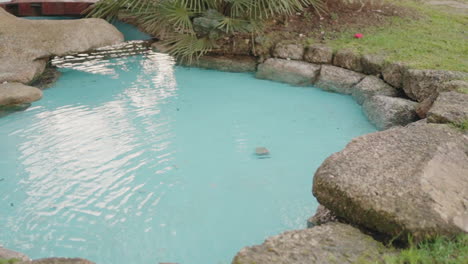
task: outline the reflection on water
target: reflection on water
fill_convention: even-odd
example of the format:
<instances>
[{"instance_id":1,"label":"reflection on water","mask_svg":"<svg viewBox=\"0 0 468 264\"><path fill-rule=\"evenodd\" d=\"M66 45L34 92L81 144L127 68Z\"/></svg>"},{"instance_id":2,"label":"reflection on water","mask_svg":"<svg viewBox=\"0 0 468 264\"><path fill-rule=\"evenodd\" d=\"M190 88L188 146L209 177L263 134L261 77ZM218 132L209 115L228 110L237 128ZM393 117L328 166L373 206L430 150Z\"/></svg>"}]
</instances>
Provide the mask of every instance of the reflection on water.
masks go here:
<instances>
[{"instance_id":1,"label":"reflection on water","mask_svg":"<svg viewBox=\"0 0 468 264\"><path fill-rule=\"evenodd\" d=\"M137 56L122 57L103 49L94 53L58 58L54 62L63 73L55 87L45 90L44 98L25 111L0 118L0 214L0 245L24 252L34 258L51 256L84 257L101 264L154 263L164 262L191 263L228 263L241 247L262 242L266 237L288 229L302 228L317 205L310 192L313 172L328 155L339 150L353 137L376 130L368 122L352 99L346 96L254 79L251 74L233 74L174 66L174 59L167 55L143 49ZM257 159L254 152L261 145L271 150L271 159Z\"/></svg>"}]
</instances>

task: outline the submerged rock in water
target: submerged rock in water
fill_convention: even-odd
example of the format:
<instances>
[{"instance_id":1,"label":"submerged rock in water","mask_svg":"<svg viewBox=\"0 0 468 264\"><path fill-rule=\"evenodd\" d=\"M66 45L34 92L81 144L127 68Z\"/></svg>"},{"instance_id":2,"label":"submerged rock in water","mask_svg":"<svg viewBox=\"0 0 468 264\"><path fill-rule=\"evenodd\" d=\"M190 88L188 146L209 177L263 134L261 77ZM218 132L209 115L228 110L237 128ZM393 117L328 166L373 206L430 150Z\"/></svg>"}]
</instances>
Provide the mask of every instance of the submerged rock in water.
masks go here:
<instances>
[{"instance_id":1,"label":"submerged rock in water","mask_svg":"<svg viewBox=\"0 0 468 264\"><path fill-rule=\"evenodd\" d=\"M267 148L263 147L257 147L255 151L255 154L258 156L265 156L270 154L269 150Z\"/></svg>"},{"instance_id":2,"label":"submerged rock in water","mask_svg":"<svg viewBox=\"0 0 468 264\"><path fill-rule=\"evenodd\" d=\"M338 223L330 223L303 230L288 231L279 235L268 238L263 244L244 248L237 254L232 262L234 264L288 264L295 263L299 264L320 263L338 263L342 264L353 263L376 263L382 260L383 256L387 254L392 254L392 251L384 247L381 243L376 241L369 236L362 233L357 229L349 225Z\"/></svg>"},{"instance_id":3,"label":"submerged rock in water","mask_svg":"<svg viewBox=\"0 0 468 264\"><path fill-rule=\"evenodd\" d=\"M468 137L447 125L420 123L366 135L353 140L343 151L333 154L319 167L314 177L313 192L318 201L339 217L351 223L404 240L411 234L416 241L442 235L455 235L468 231L468 155Z\"/></svg>"}]
</instances>

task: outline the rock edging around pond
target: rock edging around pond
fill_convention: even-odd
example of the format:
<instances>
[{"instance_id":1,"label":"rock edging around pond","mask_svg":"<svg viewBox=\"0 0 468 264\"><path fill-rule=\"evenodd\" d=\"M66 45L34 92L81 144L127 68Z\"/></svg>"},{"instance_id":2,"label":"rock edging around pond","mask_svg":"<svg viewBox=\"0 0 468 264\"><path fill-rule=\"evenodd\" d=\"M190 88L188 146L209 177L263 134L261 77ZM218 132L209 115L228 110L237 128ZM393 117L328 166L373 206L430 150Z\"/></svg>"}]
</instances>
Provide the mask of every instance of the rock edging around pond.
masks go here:
<instances>
[{"instance_id":1,"label":"rock edging around pond","mask_svg":"<svg viewBox=\"0 0 468 264\"><path fill-rule=\"evenodd\" d=\"M335 229L336 234L323 234L322 228L333 226L336 221L357 227L380 238L404 241L411 235L416 242L440 236L451 236L468 232L468 134L451 125L468 121L467 73L425 70L412 70L400 63L385 63L382 58L367 55L361 56L347 50L333 54L332 49L322 46L307 47L302 61L297 60L300 56L290 54L301 49L290 45L272 53L281 58L270 58L259 65L256 77L298 85L314 85L325 90L352 95L359 104L363 104L364 112L379 129L385 130L356 138L341 151L330 156L321 166L314 175L313 193L321 204L315 216L308 220L309 229L292 231L267 239L263 245L243 248L233 260L233 264L262 263L370 263L356 258L343 259L342 256L352 257L358 249L350 250L337 244L322 248L318 241L325 237L327 242L333 241L333 237L339 235L342 243L353 243L354 238L342 235L343 231ZM331 259L321 261L321 254L330 253ZM389 252L378 252L376 256L383 256ZM293 77L299 75L300 83ZM413 121L428 117L418 122Z\"/></svg>"},{"instance_id":2,"label":"rock edging around pond","mask_svg":"<svg viewBox=\"0 0 468 264\"><path fill-rule=\"evenodd\" d=\"M39 99L43 94L31 87L21 86L21 84L28 85L38 78L44 71L49 58L53 56L58 56L85 51L103 46L111 45L123 42L123 35L113 26L104 20L100 19L56 20L30 20L19 18L8 13L0 7L0 81L2 85L0 93L0 106L11 105L22 103L30 103Z\"/></svg>"},{"instance_id":3,"label":"rock edging around pond","mask_svg":"<svg viewBox=\"0 0 468 264\"><path fill-rule=\"evenodd\" d=\"M257 71L253 65L254 58L248 59L244 56L242 58L211 55L203 57L198 64L194 62L193 66L200 66L204 68L236 72L255 71L257 78L271 80L301 86L315 86L328 91L351 95L358 103L363 105L364 113L378 129L383 130L394 126L405 125L426 117L428 111L440 93L468 89L468 73L436 70L422 70L410 69L401 63L387 63L383 57L375 55L361 55L349 50L343 50L333 53L333 49L322 45L314 45L307 47L297 44L278 44L271 54L272 57L258 64ZM451 111L467 112L466 105L458 103L457 109L451 109ZM456 120L444 119L447 123L467 119L467 115L457 116ZM249 62L248 66L242 65L247 59Z\"/></svg>"}]
</instances>

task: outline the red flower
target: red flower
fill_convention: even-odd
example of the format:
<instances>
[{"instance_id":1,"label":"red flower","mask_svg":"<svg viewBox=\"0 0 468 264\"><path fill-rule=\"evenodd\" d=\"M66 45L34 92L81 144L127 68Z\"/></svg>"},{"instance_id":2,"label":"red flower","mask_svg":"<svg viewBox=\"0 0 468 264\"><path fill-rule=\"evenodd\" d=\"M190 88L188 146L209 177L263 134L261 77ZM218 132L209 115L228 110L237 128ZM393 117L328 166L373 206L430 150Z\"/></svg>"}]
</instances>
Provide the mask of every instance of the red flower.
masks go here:
<instances>
[{"instance_id":1,"label":"red flower","mask_svg":"<svg viewBox=\"0 0 468 264\"><path fill-rule=\"evenodd\" d=\"M361 33L356 33L354 36L355 38L360 39L364 37L365 36Z\"/></svg>"}]
</instances>

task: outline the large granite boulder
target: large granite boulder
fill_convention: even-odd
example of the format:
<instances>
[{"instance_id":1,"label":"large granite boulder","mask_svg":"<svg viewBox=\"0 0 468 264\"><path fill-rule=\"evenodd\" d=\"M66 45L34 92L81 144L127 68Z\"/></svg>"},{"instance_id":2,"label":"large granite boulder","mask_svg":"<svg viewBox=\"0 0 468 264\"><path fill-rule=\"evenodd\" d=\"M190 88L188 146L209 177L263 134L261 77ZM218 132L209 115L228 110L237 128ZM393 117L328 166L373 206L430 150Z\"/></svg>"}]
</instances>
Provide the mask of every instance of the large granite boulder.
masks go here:
<instances>
[{"instance_id":1,"label":"large granite boulder","mask_svg":"<svg viewBox=\"0 0 468 264\"><path fill-rule=\"evenodd\" d=\"M346 94L351 94L353 86L360 82L365 76L365 75L338 67L326 65L323 65L321 69L320 74L317 81L315 85L320 88L329 91Z\"/></svg>"},{"instance_id":2,"label":"large granite boulder","mask_svg":"<svg viewBox=\"0 0 468 264\"><path fill-rule=\"evenodd\" d=\"M399 92L393 87L389 85L379 78L375 76L367 76L353 88L352 93L353 98L359 103L357 104L362 104L370 98L375 95L383 95L393 97L399 96Z\"/></svg>"},{"instance_id":3,"label":"large granite boulder","mask_svg":"<svg viewBox=\"0 0 468 264\"><path fill-rule=\"evenodd\" d=\"M362 56L356 52L348 49L342 49L344 50L339 50L335 55L333 61L333 65L348 69L354 71L359 72L363 72L362 60L361 59Z\"/></svg>"},{"instance_id":4,"label":"large granite boulder","mask_svg":"<svg viewBox=\"0 0 468 264\"><path fill-rule=\"evenodd\" d=\"M404 77L403 85L403 89L408 97L415 100L421 102L435 94L439 92L440 88L445 83L452 80L459 79L468 78L468 73L457 72L438 70L419 70L411 69L407 71Z\"/></svg>"},{"instance_id":5,"label":"large granite boulder","mask_svg":"<svg viewBox=\"0 0 468 264\"><path fill-rule=\"evenodd\" d=\"M384 130L394 126L406 125L419 119L416 112L417 103L406 99L379 95L377 95L368 99L363 105L363 110L365 114L368 118L370 122L376 126L380 130Z\"/></svg>"},{"instance_id":6,"label":"large granite boulder","mask_svg":"<svg viewBox=\"0 0 468 264\"><path fill-rule=\"evenodd\" d=\"M198 60L193 62L191 66L194 66L207 69L212 69L221 71L234 72L255 72L256 70L257 63L255 58L250 56L224 56L209 55L205 56L201 56Z\"/></svg>"},{"instance_id":7,"label":"large granite boulder","mask_svg":"<svg viewBox=\"0 0 468 264\"><path fill-rule=\"evenodd\" d=\"M303 86L312 85L315 81L319 72L321 67L317 65L301 61L295 61L282 59L278 59L270 58L263 63L258 66L258 70L255 76L260 79L265 79L287 83L295 85Z\"/></svg>"},{"instance_id":8,"label":"large granite boulder","mask_svg":"<svg viewBox=\"0 0 468 264\"><path fill-rule=\"evenodd\" d=\"M395 128L362 136L349 143L344 150L331 156L320 166L314 177L313 192L319 202L334 212L337 216L350 222L381 233L404 240L411 234L416 241L441 235L454 235L468 231L468 137L448 125L419 123L421 124Z\"/></svg>"},{"instance_id":9,"label":"large granite boulder","mask_svg":"<svg viewBox=\"0 0 468 264\"><path fill-rule=\"evenodd\" d=\"M468 120L468 94L465 94L453 91L454 92L444 92L439 95L435 101L431 109L428 111L427 116L429 122L440 123L460 123L464 121Z\"/></svg>"},{"instance_id":10,"label":"large granite boulder","mask_svg":"<svg viewBox=\"0 0 468 264\"><path fill-rule=\"evenodd\" d=\"M22 261L29 261L30 259L25 254L0 247L0 259L14 259Z\"/></svg>"},{"instance_id":11,"label":"large granite boulder","mask_svg":"<svg viewBox=\"0 0 468 264\"><path fill-rule=\"evenodd\" d=\"M315 44L307 47L304 56L304 60L311 63L322 64L330 64L332 63L333 55L333 49L330 47L323 45L319 45Z\"/></svg>"},{"instance_id":12,"label":"large granite boulder","mask_svg":"<svg viewBox=\"0 0 468 264\"><path fill-rule=\"evenodd\" d=\"M232 262L234 264L297 264L330 263L344 264L355 263L375 263L381 261L385 254L393 254L390 250L386 248L380 243L374 240L369 236L362 233L357 229L348 225L337 223L330 223L303 230L288 231L279 235L268 238L263 244L244 248L236 255Z\"/></svg>"},{"instance_id":13,"label":"large granite boulder","mask_svg":"<svg viewBox=\"0 0 468 264\"><path fill-rule=\"evenodd\" d=\"M30 103L38 100L42 98L42 92L40 89L18 83L5 83L0 85L0 106L7 105L12 105Z\"/></svg>"},{"instance_id":14,"label":"large granite boulder","mask_svg":"<svg viewBox=\"0 0 468 264\"><path fill-rule=\"evenodd\" d=\"M81 52L96 48L103 46L115 44L124 41L123 35L113 26L104 20L100 19L58 20L29 20L15 17L4 10L0 8L0 52L0 84L5 81L27 83L33 80L45 67L45 60L54 55L65 55L71 53Z\"/></svg>"},{"instance_id":15,"label":"large granite boulder","mask_svg":"<svg viewBox=\"0 0 468 264\"><path fill-rule=\"evenodd\" d=\"M273 51L273 56L277 58L287 59L298 60L302 60L304 55L304 46L300 44L282 43L278 43Z\"/></svg>"}]
</instances>

